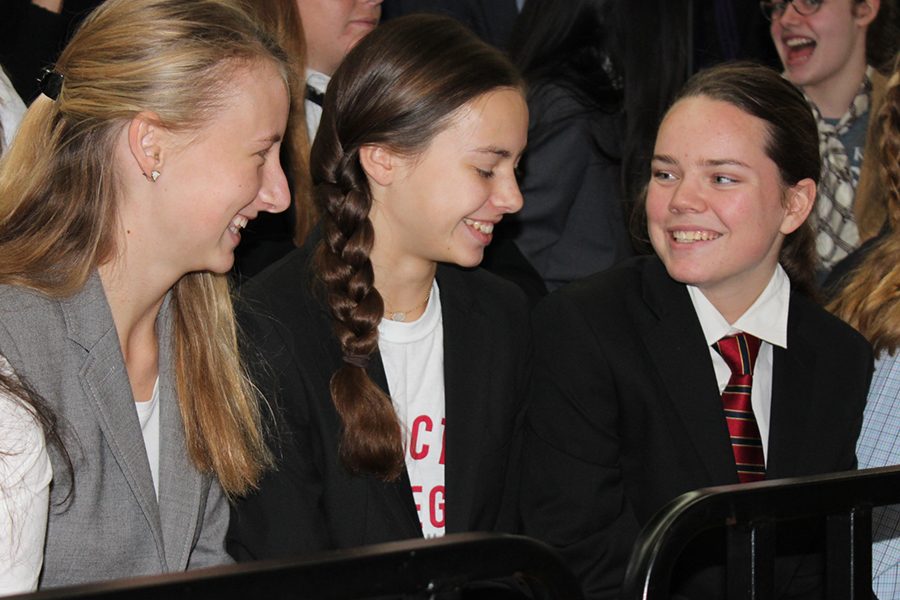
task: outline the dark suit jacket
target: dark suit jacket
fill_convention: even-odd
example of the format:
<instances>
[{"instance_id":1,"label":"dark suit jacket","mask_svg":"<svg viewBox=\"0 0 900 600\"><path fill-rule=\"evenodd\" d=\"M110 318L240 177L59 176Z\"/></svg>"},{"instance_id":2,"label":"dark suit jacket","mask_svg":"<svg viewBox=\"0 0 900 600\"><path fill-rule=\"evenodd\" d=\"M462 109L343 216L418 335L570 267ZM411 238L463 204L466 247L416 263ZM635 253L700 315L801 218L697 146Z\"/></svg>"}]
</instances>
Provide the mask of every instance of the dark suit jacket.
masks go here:
<instances>
[{"instance_id":1,"label":"dark suit jacket","mask_svg":"<svg viewBox=\"0 0 900 600\"><path fill-rule=\"evenodd\" d=\"M506 49L518 12L515 0L385 0L382 6L382 19L387 20L408 14L420 12L432 12L451 16L467 25L484 40L498 48Z\"/></svg>"},{"instance_id":2,"label":"dark suit jacket","mask_svg":"<svg viewBox=\"0 0 900 600\"><path fill-rule=\"evenodd\" d=\"M563 288L540 303L534 312L535 366L524 437L521 502L524 531L557 547L580 577L588 598L617 597L631 549L640 528L664 505L682 493L701 487L739 483L708 346L685 286L671 279L656 256L630 259L621 266ZM787 350L775 347L767 467L767 479L824 473L856 468L855 448L873 365L870 345L856 332L800 295L792 294L789 309ZM696 577L694 569L722 560L721 545L707 540L689 547L674 585L691 598L724 598L715 567ZM793 587L819 584L815 573L807 579L790 582ZM791 577L790 571L778 582L782 589ZM817 568L809 563L802 572Z\"/></svg>"},{"instance_id":3,"label":"dark suit jacket","mask_svg":"<svg viewBox=\"0 0 900 600\"><path fill-rule=\"evenodd\" d=\"M525 202L522 210L501 222L500 227L512 229L514 241L545 281L548 290L552 291L574 280L608 268L633 254L624 219L624 207L619 186L621 155L624 121L619 114L606 114L582 104L571 91L556 83L539 83L530 90L528 99L529 113L528 146L520 164L522 174L520 185Z\"/></svg>"},{"instance_id":4,"label":"dark suit jacket","mask_svg":"<svg viewBox=\"0 0 900 600\"><path fill-rule=\"evenodd\" d=\"M329 380L343 362L326 309L311 290L306 249L298 249L250 281L243 290L240 320L263 360L256 360L255 381L276 405L280 436L277 469L266 477L257 492L239 502L233 515L228 542L229 551L238 559L281 557L422 536L407 473L393 484L346 472L338 457L341 423L330 396ZM513 529L511 490L507 486L516 427L523 401L530 346L527 302L514 285L481 270L469 271L440 265L437 273L443 317L446 407L446 533ZM386 377L378 354L368 369L373 380L387 390Z\"/></svg>"}]
</instances>

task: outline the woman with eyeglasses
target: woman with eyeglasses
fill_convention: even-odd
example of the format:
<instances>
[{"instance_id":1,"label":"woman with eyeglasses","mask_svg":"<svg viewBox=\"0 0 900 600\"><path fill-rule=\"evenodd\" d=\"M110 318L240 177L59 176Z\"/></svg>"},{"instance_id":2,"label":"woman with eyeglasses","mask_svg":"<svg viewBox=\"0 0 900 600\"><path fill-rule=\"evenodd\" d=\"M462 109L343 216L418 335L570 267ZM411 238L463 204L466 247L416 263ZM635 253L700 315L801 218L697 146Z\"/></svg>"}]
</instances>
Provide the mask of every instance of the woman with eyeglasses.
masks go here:
<instances>
[{"instance_id":1,"label":"woman with eyeglasses","mask_svg":"<svg viewBox=\"0 0 900 600\"><path fill-rule=\"evenodd\" d=\"M835 264L865 241L878 233L886 219L886 207L874 188L877 180L873 165L867 167L863 157L877 149L877 136L869 126L869 115L876 113L884 95L885 77L877 70L890 60L897 46L897 33L893 24L894 0L791 0L761 2L762 11L771 22L770 32L788 79L802 90L810 105L818 126L822 171L816 212L817 250L821 260L820 274L824 276Z\"/></svg>"}]
</instances>

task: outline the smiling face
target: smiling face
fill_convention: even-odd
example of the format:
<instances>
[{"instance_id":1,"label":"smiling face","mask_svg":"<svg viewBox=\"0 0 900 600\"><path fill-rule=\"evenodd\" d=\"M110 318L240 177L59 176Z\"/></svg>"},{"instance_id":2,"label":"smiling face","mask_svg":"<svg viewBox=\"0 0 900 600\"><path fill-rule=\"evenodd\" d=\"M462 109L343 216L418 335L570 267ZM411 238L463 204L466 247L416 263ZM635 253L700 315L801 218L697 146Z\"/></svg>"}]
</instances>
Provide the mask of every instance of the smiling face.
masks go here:
<instances>
[{"instance_id":1,"label":"smiling face","mask_svg":"<svg viewBox=\"0 0 900 600\"><path fill-rule=\"evenodd\" d=\"M367 34L375 28L380 20L382 0L296 0L303 27L307 53L307 67L331 76L349 51Z\"/></svg>"},{"instance_id":2,"label":"smiling face","mask_svg":"<svg viewBox=\"0 0 900 600\"><path fill-rule=\"evenodd\" d=\"M284 133L288 114L288 96L284 80L271 62L240 69L230 74L229 97L222 109L198 131L169 135L172 150L162 152L161 176L154 186L159 199L153 213L160 254L181 273L204 270L222 273L230 269L234 259L233 252L240 240L240 230L261 211L279 212L287 208L290 200L286 179L279 162L280 141Z\"/></svg>"},{"instance_id":3,"label":"smiling face","mask_svg":"<svg viewBox=\"0 0 900 600\"><path fill-rule=\"evenodd\" d=\"M396 264L409 259L420 262L446 262L468 267L479 265L483 257L484 248L491 242L493 229L503 216L520 210L523 202L516 179L515 168L526 144L528 117L527 106L520 90L503 88L483 94L459 109L448 126L435 136L425 151L416 157L390 156L392 167L389 180L384 186L370 180L375 201L370 215L375 231L373 262Z\"/></svg>"},{"instance_id":4,"label":"smiling face","mask_svg":"<svg viewBox=\"0 0 900 600\"><path fill-rule=\"evenodd\" d=\"M820 7L814 14L803 16L790 5L780 18L774 18L770 27L771 34L787 76L791 82L807 91L825 90L848 77L854 87L859 85L866 62L865 49L866 30L877 12L877 3L858 3L854 0L823 0Z\"/></svg>"},{"instance_id":5,"label":"smiling face","mask_svg":"<svg viewBox=\"0 0 900 600\"><path fill-rule=\"evenodd\" d=\"M784 237L802 224L813 202L797 194L809 194L808 179L786 190L777 166L765 152L768 135L765 122L728 103L698 96L680 100L670 109L661 126L656 141L646 202L649 235L653 246L671 277L680 282L697 286L726 318L740 316L765 288L774 271Z\"/></svg>"}]
</instances>

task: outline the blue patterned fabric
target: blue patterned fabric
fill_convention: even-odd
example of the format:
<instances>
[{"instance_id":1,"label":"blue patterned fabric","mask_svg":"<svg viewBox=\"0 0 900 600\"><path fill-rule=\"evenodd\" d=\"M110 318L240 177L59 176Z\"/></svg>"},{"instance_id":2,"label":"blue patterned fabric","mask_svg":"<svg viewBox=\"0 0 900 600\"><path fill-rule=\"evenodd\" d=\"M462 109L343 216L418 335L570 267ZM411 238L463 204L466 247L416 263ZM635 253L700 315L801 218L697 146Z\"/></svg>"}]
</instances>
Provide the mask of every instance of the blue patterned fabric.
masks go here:
<instances>
[{"instance_id":1,"label":"blue patterned fabric","mask_svg":"<svg viewBox=\"0 0 900 600\"><path fill-rule=\"evenodd\" d=\"M879 357L868 397L861 434L857 444L857 452L860 469L900 464L900 352L892 356L885 354ZM900 599L900 504L873 510L873 590L880 600Z\"/></svg>"}]
</instances>

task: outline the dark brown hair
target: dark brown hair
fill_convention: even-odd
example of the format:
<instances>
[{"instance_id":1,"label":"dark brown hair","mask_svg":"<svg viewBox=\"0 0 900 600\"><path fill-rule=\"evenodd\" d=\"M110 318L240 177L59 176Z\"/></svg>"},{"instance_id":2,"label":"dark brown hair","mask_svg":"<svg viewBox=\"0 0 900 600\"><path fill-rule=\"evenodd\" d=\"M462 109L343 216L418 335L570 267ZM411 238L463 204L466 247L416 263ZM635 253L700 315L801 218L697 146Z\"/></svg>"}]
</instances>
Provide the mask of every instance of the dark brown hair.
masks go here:
<instances>
[{"instance_id":1,"label":"dark brown hair","mask_svg":"<svg viewBox=\"0 0 900 600\"><path fill-rule=\"evenodd\" d=\"M368 377L365 366L377 347L377 326L383 316L384 302L375 287L370 255L376 236L369 217L372 201L368 181L359 160L359 149L365 145L378 144L411 158L424 152L433 138L450 124L460 108L491 90L507 87L522 88L520 77L505 57L454 20L436 15L414 15L389 21L364 38L347 56L328 85L322 120L311 153L311 172L324 236L316 253L316 267L346 363L331 376L331 397L344 425L340 453L344 465L353 472L372 474L385 480L393 480L402 472L404 451L400 425L389 397Z\"/></svg>"},{"instance_id":2,"label":"dark brown hair","mask_svg":"<svg viewBox=\"0 0 900 600\"><path fill-rule=\"evenodd\" d=\"M768 135L765 153L778 167L783 186L789 187L808 177L818 184L820 173L820 157L818 147L818 131L807 101L796 87L770 68L750 62L729 62L699 72L690 78L674 100L673 105L681 99L700 96L728 103L765 122ZM780 252L779 261L789 276L793 286L803 293L813 298L817 296L815 274L819 259L815 247L815 232L808 218L800 227L786 237Z\"/></svg>"}]
</instances>

